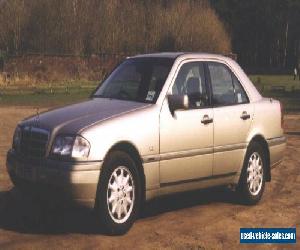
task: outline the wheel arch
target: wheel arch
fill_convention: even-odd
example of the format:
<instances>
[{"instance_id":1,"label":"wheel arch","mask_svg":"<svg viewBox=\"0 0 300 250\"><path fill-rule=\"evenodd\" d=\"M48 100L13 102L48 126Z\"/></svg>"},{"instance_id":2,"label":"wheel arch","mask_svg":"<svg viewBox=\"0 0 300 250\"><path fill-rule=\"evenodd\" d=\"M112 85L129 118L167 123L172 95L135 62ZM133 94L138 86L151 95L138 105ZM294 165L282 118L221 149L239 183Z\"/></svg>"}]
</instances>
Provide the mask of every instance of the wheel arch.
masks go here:
<instances>
[{"instance_id":1,"label":"wheel arch","mask_svg":"<svg viewBox=\"0 0 300 250\"><path fill-rule=\"evenodd\" d=\"M135 145L128 141L120 141L113 145L108 151L104 159L113 151L121 151L126 153L130 156L131 156L134 161L135 162L138 169L139 174L141 179L142 189L142 205L145 200L146 188L146 182L143 165L143 162L139 152Z\"/></svg>"},{"instance_id":2,"label":"wheel arch","mask_svg":"<svg viewBox=\"0 0 300 250\"><path fill-rule=\"evenodd\" d=\"M264 151L264 154L266 158L266 180L267 182L271 181L271 176L270 159L270 154L269 147L267 141L261 134L256 134L251 140L248 145L248 149L253 142L259 143L262 147Z\"/></svg>"}]
</instances>

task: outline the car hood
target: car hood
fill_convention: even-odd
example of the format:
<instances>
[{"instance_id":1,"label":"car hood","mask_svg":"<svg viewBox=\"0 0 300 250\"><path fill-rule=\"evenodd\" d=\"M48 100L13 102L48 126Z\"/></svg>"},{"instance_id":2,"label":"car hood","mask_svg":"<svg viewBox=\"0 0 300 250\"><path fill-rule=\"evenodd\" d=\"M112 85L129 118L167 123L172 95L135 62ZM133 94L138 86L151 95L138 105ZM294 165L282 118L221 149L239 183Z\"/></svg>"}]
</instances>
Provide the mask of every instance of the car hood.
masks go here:
<instances>
[{"instance_id":1,"label":"car hood","mask_svg":"<svg viewBox=\"0 0 300 250\"><path fill-rule=\"evenodd\" d=\"M46 129L50 131L59 131L61 133L75 134L84 129L84 128L113 117L152 105L152 104L112 99L102 98L95 98L90 100L83 102L52 110L31 117L23 121L20 126L27 125L35 127L40 128Z\"/></svg>"}]
</instances>

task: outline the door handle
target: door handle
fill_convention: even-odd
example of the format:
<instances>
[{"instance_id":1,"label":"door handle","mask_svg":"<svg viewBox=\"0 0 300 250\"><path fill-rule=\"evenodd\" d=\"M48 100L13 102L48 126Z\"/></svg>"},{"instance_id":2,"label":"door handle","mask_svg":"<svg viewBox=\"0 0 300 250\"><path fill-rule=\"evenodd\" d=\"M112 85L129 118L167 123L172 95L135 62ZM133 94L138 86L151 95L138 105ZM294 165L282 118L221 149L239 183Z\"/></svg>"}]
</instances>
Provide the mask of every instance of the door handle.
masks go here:
<instances>
[{"instance_id":1,"label":"door handle","mask_svg":"<svg viewBox=\"0 0 300 250\"><path fill-rule=\"evenodd\" d=\"M242 115L239 117L243 120L245 120L250 119L250 114L249 114L245 111L243 111Z\"/></svg>"},{"instance_id":2,"label":"door handle","mask_svg":"<svg viewBox=\"0 0 300 250\"><path fill-rule=\"evenodd\" d=\"M209 118L209 116L208 115L204 115L202 121L201 119L201 123L205 124L205 125L213 122L213 118Z\"/></svg>"}]
</instances>

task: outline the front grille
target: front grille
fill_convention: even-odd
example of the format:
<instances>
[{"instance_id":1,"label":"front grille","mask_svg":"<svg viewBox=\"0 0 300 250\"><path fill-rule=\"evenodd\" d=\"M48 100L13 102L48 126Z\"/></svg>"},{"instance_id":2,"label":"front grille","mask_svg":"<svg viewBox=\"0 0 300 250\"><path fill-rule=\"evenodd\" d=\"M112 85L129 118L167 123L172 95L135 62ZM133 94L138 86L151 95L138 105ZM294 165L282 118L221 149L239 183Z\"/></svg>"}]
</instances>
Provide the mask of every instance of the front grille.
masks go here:
<instances>
[{"instance_id":1,"label":"front grille","mask_svg":"<svg viewBox=\"0 0 300 250\"><path fill-rule=\"evenodd\" d=\"M27 126L21 129L21 138L19 147L18 151L22 156L23 157L29 159L40 159L45 157L46 153L49 136L49 132L46 130L38 128Z\"/></svg>"}]
</instances>

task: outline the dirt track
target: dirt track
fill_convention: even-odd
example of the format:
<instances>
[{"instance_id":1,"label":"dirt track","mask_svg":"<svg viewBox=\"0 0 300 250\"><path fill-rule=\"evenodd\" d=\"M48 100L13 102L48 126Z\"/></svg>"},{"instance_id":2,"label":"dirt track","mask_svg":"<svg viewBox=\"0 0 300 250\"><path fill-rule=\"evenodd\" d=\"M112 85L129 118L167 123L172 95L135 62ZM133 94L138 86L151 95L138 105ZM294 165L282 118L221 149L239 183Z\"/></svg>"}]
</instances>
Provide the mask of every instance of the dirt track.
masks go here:
<instances>
[{"instance_id":1,"label":"dirt track","mask_svg":"<svg viewBox=\"0 0 300 250\"><path fill-rule=\"evenodd\" d=\"M231 192L223 189L218 189L188 193L169 197L149 203L146 210L141 219L138 220L128 234L118 237L106 236L96 231L94 227L93 218L89 212L76 209L61 210L42 207L29 197L24 197L12 187L5 169L5 154L10 146L13 130L19 120L35 112L33 108L0 108L0 249L7 248L21 249L94 248L122 248L129 249L133 248L154 249L160 248L183 249L236 249L242 247L239 242L239 228L244 227L296 227L299 232L300 225L300 134L288 135L288 145L283 164L272 171L272 182L267 184L264 196L259 205L251 207L240 205L236 203ZM286 131L300 131L300 115L288 115L285 120ZM263 248L282 249L283 245L261 245L251 246L242 246L249 248ZM288 247L299 248L300 233L298 232L296 245Z\"/></svg>"}]
</instances>

